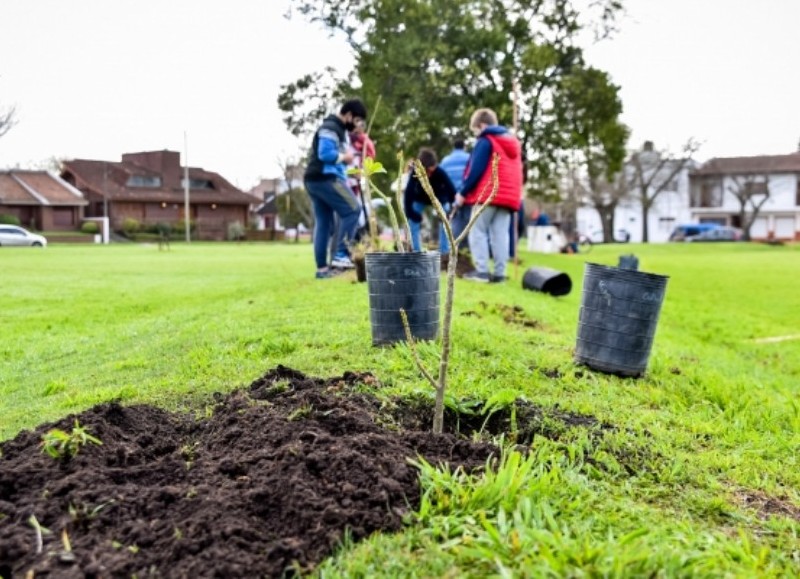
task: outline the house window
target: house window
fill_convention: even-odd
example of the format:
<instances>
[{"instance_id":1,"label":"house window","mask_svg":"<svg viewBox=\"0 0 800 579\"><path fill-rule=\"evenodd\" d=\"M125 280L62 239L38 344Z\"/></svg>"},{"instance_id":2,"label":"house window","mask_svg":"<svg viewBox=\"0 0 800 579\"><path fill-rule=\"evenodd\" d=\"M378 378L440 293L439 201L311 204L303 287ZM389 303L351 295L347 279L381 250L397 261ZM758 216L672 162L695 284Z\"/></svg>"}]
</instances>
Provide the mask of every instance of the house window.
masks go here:
<instances>
[{"instance_id":1,"label":"house window","mask_svg":"<svg viewBox=\"0 0 800 579\"><path fill-rule=\"evenodd\" d=\"M161 178L157 176L135 175L131 175L128 179L126 185L130 187L157 188L161 187Z\"/></svg>"},{"instance_id":2,"label":"house window","mask_svg":"<svg viewBox=\"0 0 800 579\"><path fill-rule=\"evenodd\" d=\"M749 198L756 195L768 195L768 184L764 181L750 181L745 183L742 188L742 193L744 197Z\"/></svg>"},{"instance_id":3,"label":"house window","mask_svg":"<svg viewBox=\"0 0 800 579\"><path fill-rule=\"evenodd\" d=\"M691 206L703 208L714 207L718 207L722 206L723 191L721 182L717 180L705 180L692 185L690 200Z\"/></svg>"},{"instance_id":4,"label":"house window","mask_svg":"<svg viewBox=\"0 0 800 579\"><path fill-rule=\"evenodd\" d=\"M795 204L800 207L800 179L798 179L796 189L796 197Z\"/></svg>"},{"instance_id":5,"label":"house window","mask_svg":"<svg viewBox=\"0 0 800 579\"><path fill-rule=\"evenodd\" d=\"M189 185L190 189L215 189L211 180L205 179L189 179ZM181 186L185 188L186 184L186 180L182 178L181 182Z\"/></svg>"}]
</instances>

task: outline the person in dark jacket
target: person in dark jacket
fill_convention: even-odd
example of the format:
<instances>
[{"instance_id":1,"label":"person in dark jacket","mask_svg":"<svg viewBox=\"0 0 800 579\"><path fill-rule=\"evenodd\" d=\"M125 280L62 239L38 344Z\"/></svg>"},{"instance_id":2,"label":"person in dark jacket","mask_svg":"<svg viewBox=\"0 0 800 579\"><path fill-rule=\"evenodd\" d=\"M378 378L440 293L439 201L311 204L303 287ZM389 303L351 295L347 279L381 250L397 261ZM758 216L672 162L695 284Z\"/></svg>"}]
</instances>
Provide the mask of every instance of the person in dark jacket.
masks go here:
<instances>
[{"instance_id":1,"label":"person in dark jacket","mask_svg":"<svg viewBox=\"0 0 800 579\"><path fill-rule=\"evenodd\" d=\"M410 228L412 251L421 251L421 224L426 207L430 207L432 203L421 182L416 176L412 166L404 192L404 211ZM431 148L421 148L418 154L418 159L425 169L432 190L436 198L443 207L445 214L449 213L455 199L456 189L447 174L438 164L437 154ZM449 241L444 230L444 226L440 224L439 245L439 252L445 254L449 252Z\"/></svg>"},{"instance_id":2,"label":"person in dark jacket","mask_svg":"<svg viewBox=\"0 0 800 579\"><path fill-rule=\"evenodd\" d=\"M496 113L487 107L474 111L470 121L470 128L477 137L465 175L463 188L456 198L456 204L472 206L485 202L493 190L492 161L495 154L499 155L498 176L498 190L494 199L476 220L468 235L470 250L475 270L464 275L464 279L481 282L498 282L506 279L506 266L509 259L509 228L513 214L519 210L521 203L522 181L521 143L507 128L498 124ZM490 250L494 265L494 274L490 273Z\"/></svg>"},{"instance_id":3,"label":"person in dark jacket","mask_svg":"<svg viewBox=\"0 0 800 579\"><path fill-rule=\"evenodd\" d=\"M335 251L330 267L349 269L355 267L349 256L348 244L354 239L359 217L359 204L347 181L346 166L353 161L354 153L348 143L347 132L354 129L357 122L366 120L367 112L365 105L358 98L345 101L338 113L327 116L314 134L304 178L304 185L312 201L315 215L314 242L314 252L317 269L316 278L321 279L332 276L328 263L328 244L334 224L334 213L340 217L340 225L335 242Z\"/></svg>"}]
</instances>

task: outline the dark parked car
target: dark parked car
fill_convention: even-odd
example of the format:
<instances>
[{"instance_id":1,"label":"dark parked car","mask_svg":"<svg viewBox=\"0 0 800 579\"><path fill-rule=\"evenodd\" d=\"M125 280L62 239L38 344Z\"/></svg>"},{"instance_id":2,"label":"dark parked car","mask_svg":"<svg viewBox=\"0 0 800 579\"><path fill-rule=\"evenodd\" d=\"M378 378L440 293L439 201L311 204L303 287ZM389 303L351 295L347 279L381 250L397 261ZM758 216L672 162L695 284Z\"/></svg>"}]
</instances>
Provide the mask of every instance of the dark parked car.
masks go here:
<instances>
[{"instance_id":1,"label":"dark parked car","mask_svg":"<svg viewBox=\"0 0 800 579\"><path fill-rule=\"evenodd\" d=\"M742 230L734 227L720 226L703 231L695 235L689 236L684 240L687 242L702 242L725 241L738 241L742 240Z\"/></svg>"},{"instance_id":2,"label":"dark parked car","mask_svg":"<svg viewBox=\"0 0 800 579\"><path fill-rule=\"evenodd\" d=\"M48 244L46 238L40 235L32 233L21 227L13 225L6 225L4 224L0 226L0 246L23 246L44 247Z\"/></svg>"}]
</instances>

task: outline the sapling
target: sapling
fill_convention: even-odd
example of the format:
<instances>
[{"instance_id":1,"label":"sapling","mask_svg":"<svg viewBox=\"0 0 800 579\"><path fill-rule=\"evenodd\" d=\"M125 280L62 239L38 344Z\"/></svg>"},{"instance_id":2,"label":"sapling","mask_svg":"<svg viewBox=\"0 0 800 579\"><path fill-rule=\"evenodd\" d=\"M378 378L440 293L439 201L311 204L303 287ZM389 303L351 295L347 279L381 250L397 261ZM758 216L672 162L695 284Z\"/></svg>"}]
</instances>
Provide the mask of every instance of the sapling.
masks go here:
<instances>
[{"instance_id":1,"label":"sapling","mask_svg":"<svg viewBox=\"0 0 800 579\"><path fill-rule=\"evenodd\" d=\"M417 351L405 310L401 308L400 313L407 341L417 366L424 377L435 388L435 402L433 424L433 433L440 434L443 430L444 404L451 343L450 335L454 290L458 259L458 246L465 239L478 217L495 198L499 187L498 170L500 156L494 153L491 164L491 191L485 201L474 206L469 222L459 236L455 238L447 215L432 189L425 169L419 160L415 160L413 167L416 175L430 199L433 207L442 223L449 242L449 252L444 317L442 323L442 348L440 356L438 378L434 378L432 374L425 368ZM399 251L403 251L399 224L389 198L376 187L372 180L373 175L386 172L381 163L370 158L365 158L363 171L367 184L365 191L375 192L387 202L394 232ZM401 190L398 177L398 186L396 192L397 206L402 207ZM404 166L402 155L398 155L401 172ZM487 184L481 192L479 198L485 196ZM406 232L409 238L407 221L405 220ZM369 198L369 192L364 199Z\"/></svg>"},{"instance_id":2,"label":"sapling","mask_svg":"<svg viewBox=\"0 0 800 579\"><path fill-rule=\"evenodd\" d=\"M367 156L363 162L362 172L367 185L364 189L364 202L371 205L372 195L373 193L386 202L397 248L400 253L405 251L400 230L401 226L391 200L389 196L383 193L374 183L373 179L374 175L387 172L382 163ZM370 243L372 250L377 250L379 245L375 212L371 211L369 215ZM398 175L398 189L396 195L396 200L398 207L402 207L400 184L400 175ZM410 238L406 216L401 212L404 227L406 234L406 238ZM398 154L398 158L401 173L403 166L402 154ZM359 171L354 169L347 172Z\"/></svg>"},{"instance_id":3,"label":"sapling","mask_svg":"<svg viewBox=\"0 0 800 579\"><path fill-rule=\"evenodd\" d=\"M435 402L433 422L433 432L440 435L443 430L444 402L447 384L447 374L451 345L450 333L456 272L458 256L458 246L467 235L478 217L495 198L499 186L498 173L499 155L494 154L491 165L492 187L491 193L484 202L474 206L470 219L463 232L455 239L447 215L435 195L428 179L426 171L419 160L415 161L414 170L444 227L449 243L449 254L447 274L447 285L441 338L442 346L439 363L438 380L425 368L416 349L406 313L402 308L400 312L408 344L417 366L422 374L435 389ZM485 194L484 188L479 198Z\"/></svg>"}]
</instances>

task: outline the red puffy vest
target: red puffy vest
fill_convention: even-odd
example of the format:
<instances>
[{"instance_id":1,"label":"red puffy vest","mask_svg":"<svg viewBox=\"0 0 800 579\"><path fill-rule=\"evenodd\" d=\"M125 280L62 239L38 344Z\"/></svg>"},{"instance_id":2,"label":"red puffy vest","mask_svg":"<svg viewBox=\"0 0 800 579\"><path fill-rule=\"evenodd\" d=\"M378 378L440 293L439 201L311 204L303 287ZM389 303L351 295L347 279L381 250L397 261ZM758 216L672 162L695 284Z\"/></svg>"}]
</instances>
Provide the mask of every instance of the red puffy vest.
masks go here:
<instances>
[{"instance_id":1,"label":"red puffy vest","mask_svg":"<svg viewBox=\"0 0 800 579\"><path fill-rule=\"evenodd\" d=\"M523 169L521 155L521 146L518 140L509 133L502 135L484 135L490 142L492 146L492 155L485 171L476 187L465 197L465 204L472 205L481 203L491 195L493 185L492 172L493 155L498 154L500 158L498 166L498 191L491 205L507 208L516 211L520 208L522 197L522 184Z\"/></svg>"}]
</instances>

